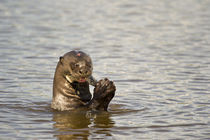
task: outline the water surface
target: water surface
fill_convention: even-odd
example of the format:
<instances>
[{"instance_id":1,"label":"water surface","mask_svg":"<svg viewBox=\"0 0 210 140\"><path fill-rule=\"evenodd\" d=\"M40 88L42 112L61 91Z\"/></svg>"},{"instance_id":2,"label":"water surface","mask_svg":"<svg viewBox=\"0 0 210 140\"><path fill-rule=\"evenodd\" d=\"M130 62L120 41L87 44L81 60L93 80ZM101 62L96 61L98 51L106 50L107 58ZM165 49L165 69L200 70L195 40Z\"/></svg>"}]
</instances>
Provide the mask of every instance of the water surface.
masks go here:
<instances>
[{"instance_id":1,"label":"water surface","mask_svg":"<svg viewBox=\"0 0 210 140\"><path fill-rule=\"evenodd\" d=\"M98 1L86 0L42 0L20 0L16 1L10 0L1 0L0 5L0 111L0 139L210 139L210 38L210 2L206 0L199 1L195 0L177 1L162 0L158 1L134 0L130 1L124 0L119 1L103 0ZM92 58L94 66L94 76L98 79L107 77L115 82L117 88L116 95L109 106L109 112L82 112L78 111L66 112L55 112L50 109L50 104L52 96L52 85L55 67L59 57L65 53L75 49L79 49L89 54Z\"/></svg>"}]
</instances>

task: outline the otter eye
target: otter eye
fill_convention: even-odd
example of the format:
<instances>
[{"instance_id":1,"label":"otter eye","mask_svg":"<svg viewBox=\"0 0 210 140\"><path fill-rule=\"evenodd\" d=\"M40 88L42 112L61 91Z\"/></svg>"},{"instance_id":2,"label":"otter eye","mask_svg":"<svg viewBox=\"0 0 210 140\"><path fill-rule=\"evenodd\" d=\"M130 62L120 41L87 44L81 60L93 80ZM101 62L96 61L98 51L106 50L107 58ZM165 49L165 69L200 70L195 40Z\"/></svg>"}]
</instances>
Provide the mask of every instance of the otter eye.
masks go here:
<instances>
[{"instance_id":1,"label":"otter eye","mask_svg":"<svg viewBox=\"0 0 210 140\"><path fill-rule=\"evenodd\" d=\"M87 67L91 68L92 67L91 63L86 63Z\"/></svg>"},{"instance_id":2,"label":"otter eye","mask_svg":"<svg viewBox=\"0 0 210 140\"><path fill-rule=\"evenodd\" d=\"M79 64L77 63L73 65L76 67L79 67Z\"/></svg>"},{"instance_id":3,"label":"otter eye","mask_svg":"<svg viewBox=\"0 0 210 140\"><path fill-rule=\"evenodd\" d=\"M79 68L79 64L77 63L70 63L70 67L73 69L77 68L78 66Z\"/></svg>"}]
</instances>

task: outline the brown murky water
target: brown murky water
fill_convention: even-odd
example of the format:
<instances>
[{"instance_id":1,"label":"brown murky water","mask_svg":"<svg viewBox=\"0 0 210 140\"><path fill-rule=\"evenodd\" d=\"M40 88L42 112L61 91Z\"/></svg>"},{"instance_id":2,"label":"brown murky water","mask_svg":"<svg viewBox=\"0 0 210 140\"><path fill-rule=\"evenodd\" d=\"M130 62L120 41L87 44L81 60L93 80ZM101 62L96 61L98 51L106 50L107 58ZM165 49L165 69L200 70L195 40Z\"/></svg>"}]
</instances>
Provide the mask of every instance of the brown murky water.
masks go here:
<instances>
[{"instance_id":1,"label":"brown murky water","mask_svg":"<svg viewBox=\"0 0 210 140\"><path fill-rule=\"evenodd\" d=\"M210 1L206 0L199 1L195 0L178 1L162 0L158 1L134 0L130 1L126 0L117 1L107 0L94 1L90 0L35 0L20 0L16 1L10 0L0 0L0 125L0 139L126 139L210 139L210 7ZM98 79L107 77L115 81L117 88L116 95L109 108L109 112L85 112L81 111L63 112L54 112L49 108L52 96L52 81L58 57L73 49L80 49L88 53L92 57L94 65L94 76Z\"/></svg>"}]
</instances>

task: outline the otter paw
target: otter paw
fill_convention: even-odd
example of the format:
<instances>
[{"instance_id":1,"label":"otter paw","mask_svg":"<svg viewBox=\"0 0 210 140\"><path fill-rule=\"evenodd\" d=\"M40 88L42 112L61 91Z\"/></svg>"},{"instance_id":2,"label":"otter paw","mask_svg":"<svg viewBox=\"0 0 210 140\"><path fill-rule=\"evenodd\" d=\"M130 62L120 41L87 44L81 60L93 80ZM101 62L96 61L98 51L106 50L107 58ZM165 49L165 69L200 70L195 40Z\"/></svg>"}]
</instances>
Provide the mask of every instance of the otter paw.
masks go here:
<instances>
[{"instance_id":1,"label":"otter paw","mask_svg":"<svg viewBox=\"0 0 210 140\"><path fill-rule=\"evenodd\" d=\"M96 87L94 89L94 98L97 99L102 99L110 95L110 96L114 96L115 95L111 95L109 94L114 94L114 93L116 89L116 88L113 82L109 80L106 78L104 79L103 79L99 81L98 82L96 85Z\"/></svg>"}]
</instances>

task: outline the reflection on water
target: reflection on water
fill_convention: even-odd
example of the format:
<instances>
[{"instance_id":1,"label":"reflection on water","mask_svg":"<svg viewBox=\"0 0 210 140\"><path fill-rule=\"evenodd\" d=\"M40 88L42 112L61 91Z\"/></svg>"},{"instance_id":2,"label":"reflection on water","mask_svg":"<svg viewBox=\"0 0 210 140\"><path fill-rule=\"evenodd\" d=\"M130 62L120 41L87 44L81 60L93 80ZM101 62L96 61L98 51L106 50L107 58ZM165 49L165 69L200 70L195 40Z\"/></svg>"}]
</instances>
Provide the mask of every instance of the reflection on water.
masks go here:
<instances>
[{"instance_id":1,"label":"reflection on water","mask_svg":"<svg viewBox=\"0 0 210 140\"><path fill-rule=\"evenodd\" d=\"M53 117L53 121L56 123L53 125L57 132L59 132L58 135L56 135L57 138L62 139L76 139L74 138L83 139L87 139L93 133L97 134L98 135L97 138L102 138L112 136L111 134L111 130L108 129L111 128L114 126L114 121L111 120L110 115L108 112L96 112L76 111L73 111L69 112L58 112L54 113ZM95 128L97 129L89 129L90 127Z\"/></svg>"},{"instance_id":2,"label":"reflection on water","mask_svg":"<svg viewBox=\"0 0 210 140\"><path fill-rule=\"evenodd\" d=\"M117 139L209 139L210 113L210 43L210 7L210 1L206 0L178 0L174 1L164 0L158 1L134 0L130 1L126 0L117 1L107 0L94 1L66 0L47 0L43 1L25 0L0 0L0 113L0 139ZM98 80L107 77L115 82L117 89L116 94L109 107L109 112L87 112L83 111L63 112L55 112L50 109L54 71L59 57L65 53L75 49L81 49L92 56L94 69L93 74Z\"/></svg>"}]
</instances>

